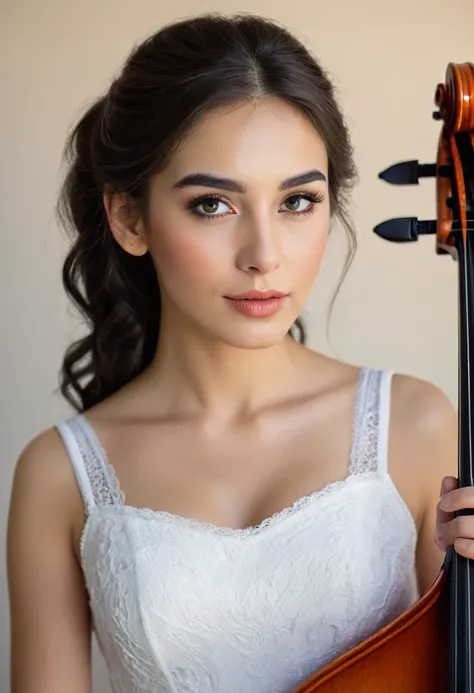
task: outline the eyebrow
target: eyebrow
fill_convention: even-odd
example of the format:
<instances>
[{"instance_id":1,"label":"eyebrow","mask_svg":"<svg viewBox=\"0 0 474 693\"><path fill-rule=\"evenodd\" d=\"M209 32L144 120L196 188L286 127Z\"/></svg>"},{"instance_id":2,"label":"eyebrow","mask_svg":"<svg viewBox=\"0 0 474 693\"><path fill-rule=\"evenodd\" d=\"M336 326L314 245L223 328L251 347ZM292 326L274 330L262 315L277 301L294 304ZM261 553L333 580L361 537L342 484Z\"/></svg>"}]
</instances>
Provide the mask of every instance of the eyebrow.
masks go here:
<instances>
[{"instance_id":1,"label":"eyebrow","mask_svg":"<svg viewBox=\"0 0 474 693\"><path fill-rule=\"evenodd\" d=\"M193 173L184 177L174 184L173 188L183 188L192 186L209 187L217 188L232 192L243 193L246 191L246 187L240 182L227 178L205 173ZM326 181L326 177L319 169L313 169L308 171L294 176L282 181L279 186L279 190L284 190L292 188L315 181Z\"/></svg>"}]
</instances>

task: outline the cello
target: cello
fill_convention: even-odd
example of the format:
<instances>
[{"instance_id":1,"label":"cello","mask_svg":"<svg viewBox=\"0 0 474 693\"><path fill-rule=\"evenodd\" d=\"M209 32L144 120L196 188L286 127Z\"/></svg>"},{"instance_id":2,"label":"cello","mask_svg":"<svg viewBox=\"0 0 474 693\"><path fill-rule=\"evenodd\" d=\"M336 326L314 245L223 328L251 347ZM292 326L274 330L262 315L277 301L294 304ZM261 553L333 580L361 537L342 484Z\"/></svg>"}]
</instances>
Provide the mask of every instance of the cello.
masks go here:
<instances>
[{"instance_id":1,"label":"cello","mask_svg":"<svg viewBox=\"0 0 474 693\"><path fill-rule=\"evenodd\" d=\"M474 561L460 555L452 548L447 553L437 578L429 590L408 610L387 626L307 679L294 693L474 693ZM374 232L385 240L401 243L417 241L420 235L434 234L436 238L435 253L448 254L458 263L459 314L458 397L458 477L460 486L474 486L474 63L450 63L446 68L445 82L437 86L435 93L436 110L432 117L442 122L436 164L421 164L416 160L397 163L379 174L380 179L395 185L419 184L420 178L436 177L437 207L437 220L425 221L407 217L387 220L375 227ZM455 515L470 514L473 510L464 510Z\"/></svg>"}]
</instances>

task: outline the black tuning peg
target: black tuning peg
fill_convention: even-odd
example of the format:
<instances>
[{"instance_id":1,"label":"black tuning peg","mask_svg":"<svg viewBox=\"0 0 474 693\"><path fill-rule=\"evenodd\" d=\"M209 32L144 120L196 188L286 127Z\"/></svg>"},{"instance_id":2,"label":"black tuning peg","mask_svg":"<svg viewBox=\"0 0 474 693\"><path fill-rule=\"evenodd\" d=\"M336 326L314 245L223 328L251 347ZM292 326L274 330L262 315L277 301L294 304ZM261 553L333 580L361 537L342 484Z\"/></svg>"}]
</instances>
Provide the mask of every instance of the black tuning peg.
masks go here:
<instances>
[{"instance_id":1,"label":"black tuning peg","mask_svg":"<svg viewBox=\"0 0 474 693\"><path fill-rule=\"evenodd\" d=\"M432 234L436 234L437 230L437 221L420 221L414 217L407 217L405 218L396 218L385 221L379 224L374 228L374 232L380 237L388 241L400 243L417 241L419 235Z\"/></svg>"},{"instance_id":2,"label":"black tuning peg","mask_svg":"<svg viewBox=\"0 0 474 693\"><path fill-rule=\"evenodd\" d=\"M391 184L398 185L411 185L418 184L420 178L427 177L435 177L437 170L436 164L420 164L418 160L399 162L379 173L379 178Z\"/></svg>"}]
</instances>

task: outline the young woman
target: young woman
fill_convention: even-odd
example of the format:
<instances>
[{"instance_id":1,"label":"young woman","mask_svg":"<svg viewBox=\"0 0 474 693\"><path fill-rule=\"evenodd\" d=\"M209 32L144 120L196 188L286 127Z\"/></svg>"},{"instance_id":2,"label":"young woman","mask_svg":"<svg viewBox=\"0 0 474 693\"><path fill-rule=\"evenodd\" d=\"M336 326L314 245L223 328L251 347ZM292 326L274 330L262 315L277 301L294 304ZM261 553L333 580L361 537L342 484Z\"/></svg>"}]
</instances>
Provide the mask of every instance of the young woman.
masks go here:
<instances>
[{"instance_id":1,"label":"young woman","mask_svg":"<svg viewBox=\"0 0 474 693\"><path fill-rule=\"evenodd\" d=\"M70 166L62 197L63 218L71 222L76 237L64 266L65 287L88 321L89 333L69 349L62 368L62 391L78 413L29 443L17 464L9 522L8 561L12 625L12 693L89 693L91 627L98 635L115 693L288 693L313 672L374 633L412 605L437 577L447 545L474 557L473 522L452 520L451 510L474 505L470 490L456 490L456 417L446 397L434 386L410 377L342 363L309 350L297 340L298 318L318 273L333 216L342 219L355 172L348 134L327 77L305 48L282 28L261 18L204 16L165 27L135 50L108 91L80 120L69 142ZM447 505L439 506L440 483L446 477L442 490Z\"/></svg>"}]
</instances>

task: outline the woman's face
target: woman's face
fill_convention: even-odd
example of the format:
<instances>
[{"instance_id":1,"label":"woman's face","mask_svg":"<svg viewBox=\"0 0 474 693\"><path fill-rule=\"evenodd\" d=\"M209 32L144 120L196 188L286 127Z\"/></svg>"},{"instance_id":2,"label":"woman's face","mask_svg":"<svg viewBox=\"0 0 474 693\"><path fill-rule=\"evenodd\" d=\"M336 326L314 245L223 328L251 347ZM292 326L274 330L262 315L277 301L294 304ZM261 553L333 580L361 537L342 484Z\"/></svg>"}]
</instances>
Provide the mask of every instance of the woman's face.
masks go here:
<instances>
[{"instance_id":1,"label":"woman's face","mask_svg":"<svg viewBox=\"0 0 474 693\"><path fill-rule=\"evenodd\" d=\"M327 154L323 143L310 121L290 105L275 98L213 110L201 119L174 155L168 167L153 179L151 186L146 241L156 267L162 295L162 309L169 325L186 323L213 339L240 348L260 348L270 346L282 340L304 306L318 272L326 244L330 222ZM256 299L236 298L248 292L266 292Z\"/></svg>"}]
</instances>

